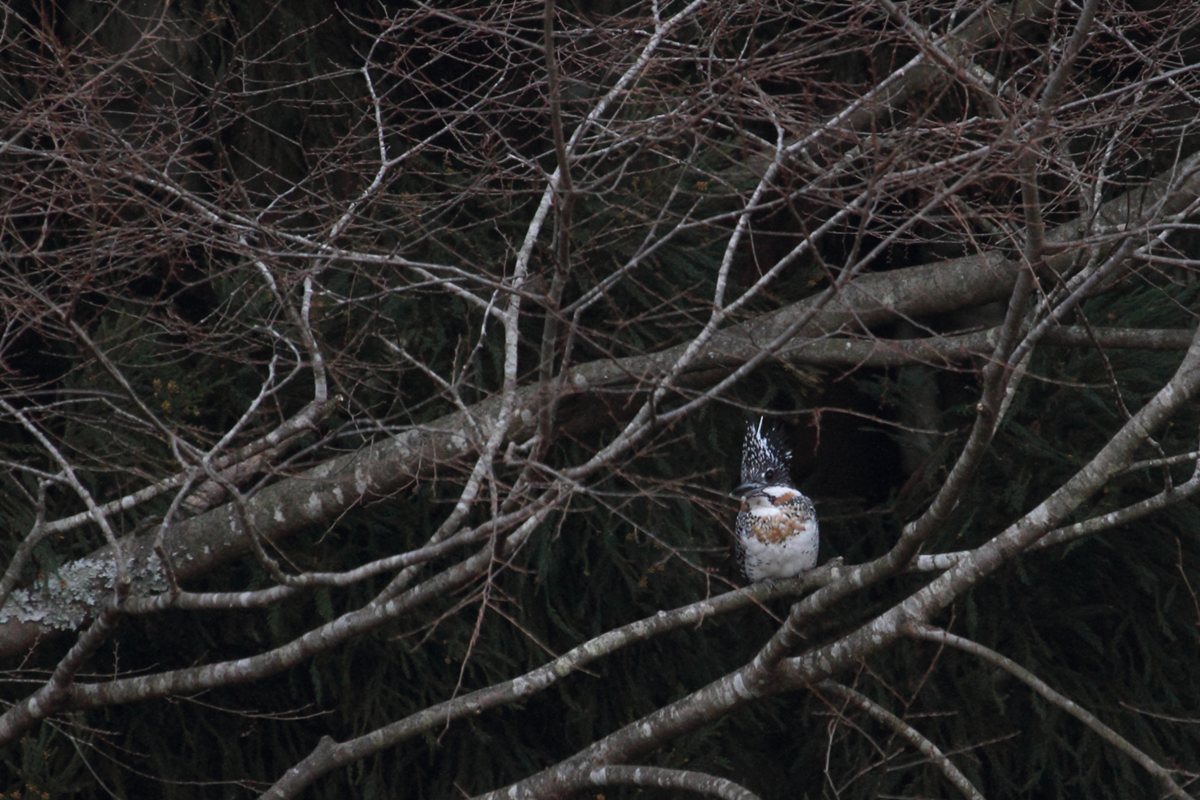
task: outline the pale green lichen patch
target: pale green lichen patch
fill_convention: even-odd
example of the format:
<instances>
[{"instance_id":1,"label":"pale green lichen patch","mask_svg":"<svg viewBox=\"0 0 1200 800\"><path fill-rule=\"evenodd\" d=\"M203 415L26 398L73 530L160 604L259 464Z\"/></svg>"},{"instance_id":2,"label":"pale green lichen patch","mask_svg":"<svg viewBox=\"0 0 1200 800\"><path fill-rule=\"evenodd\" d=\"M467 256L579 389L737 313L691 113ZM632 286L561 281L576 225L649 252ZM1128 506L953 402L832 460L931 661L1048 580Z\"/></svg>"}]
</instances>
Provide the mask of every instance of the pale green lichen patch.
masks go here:
<instances>
[{"instance_id":1,"label":"pale green lichen patch","mask_svg":"<svg viewBox=\"0 0 1200 800\"><path fill-rule=\"evenodd\" d=\"M69 630L77 628L111 596L116 580L116 564L111 558L83 558L63 565L59 570L29 587L14 590L0 612L0 624L13 622L34 623L56 630ZM131 592L138 596L147 596L166 591L168 587L157 556L151 554L145 563L134 563L129 566L129 576L132 583Z\"/></svg>"}]
</instances>

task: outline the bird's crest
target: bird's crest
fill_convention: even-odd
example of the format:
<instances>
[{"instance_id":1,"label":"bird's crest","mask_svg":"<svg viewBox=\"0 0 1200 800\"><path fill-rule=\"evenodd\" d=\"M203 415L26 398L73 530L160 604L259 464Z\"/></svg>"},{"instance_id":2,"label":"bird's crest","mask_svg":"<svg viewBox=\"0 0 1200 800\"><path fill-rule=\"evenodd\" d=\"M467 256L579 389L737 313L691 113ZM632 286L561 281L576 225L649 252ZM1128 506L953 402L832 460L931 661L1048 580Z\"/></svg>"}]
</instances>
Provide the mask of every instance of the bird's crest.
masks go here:
<instances>
[{"instance_id":1,"label":"bird's crest","mask_svg":"<svg viewBox=\"0 0 1200 800\"><path fill-rule=\"evenodd\" d=\"M743 445L741 475L741 482L759 482L769 485L778 484L791 485L790 469L791 451L787 446L786 437L782 429L760 417L757 422L748 422Z\"/></svg>"}]
</instances>

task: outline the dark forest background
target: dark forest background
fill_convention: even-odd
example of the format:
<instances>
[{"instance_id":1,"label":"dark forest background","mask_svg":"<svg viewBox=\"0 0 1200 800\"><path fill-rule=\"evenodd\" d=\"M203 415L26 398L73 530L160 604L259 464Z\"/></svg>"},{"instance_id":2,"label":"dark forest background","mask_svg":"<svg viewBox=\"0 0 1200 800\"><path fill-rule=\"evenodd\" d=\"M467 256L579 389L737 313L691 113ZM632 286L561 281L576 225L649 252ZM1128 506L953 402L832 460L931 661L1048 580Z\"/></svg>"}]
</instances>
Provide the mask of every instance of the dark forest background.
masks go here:
<instances>
[{"instance_id":1,"label":"dark forest background","mask_svg":"<svg viewBox=\"0 0 1200 800\"><path fill-rule=\"evenodd\" d=\"M462 3L0 2L0 563L1 797L251 797L298 773L282 796L439 798L478 795L559 767L527 796L745 796L817 798L1196 796L1200 754L1200 531L1197 393L1199 6L1193 3L714 2ZM764 413L783 424L795 455L793 480L817 502L823 561L842 559L840 570L741 591L728 562L743 426ZM720 600L666 630L596 641L598 656L533 691L506 683L595 638L665 610ZM1037 678L917 633L925 622L982 645ZM648 784L586 775L604 760L660 768ZM641 734L636 723L682 699L694 721ZM736 673L752 688L740 699L700 693ZM1090 722L1032 686L1039 680L1087 711ZM603 739L617 756L580 751Z\"/></svg>"}]
</instances>

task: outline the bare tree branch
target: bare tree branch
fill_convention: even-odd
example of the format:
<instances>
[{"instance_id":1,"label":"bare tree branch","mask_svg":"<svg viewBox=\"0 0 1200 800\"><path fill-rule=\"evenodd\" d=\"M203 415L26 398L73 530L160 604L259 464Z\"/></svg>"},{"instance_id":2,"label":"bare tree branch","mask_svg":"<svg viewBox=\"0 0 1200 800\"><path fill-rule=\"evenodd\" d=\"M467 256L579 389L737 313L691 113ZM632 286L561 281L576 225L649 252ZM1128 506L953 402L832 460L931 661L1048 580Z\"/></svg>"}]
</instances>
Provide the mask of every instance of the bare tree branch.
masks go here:
<instances>
[{"instance_id":1,"label":"bare tree branch","mask_svg":"<svg viewBox=\"0 0 1200 800\"><path fill-rule=\"evenodd\" d=\"M890 729L929 759L938 770L942 772L948 782L952 785L965 797L980 800L984 796L939 748L917 730L902 719L852 688L827 680L821 682L817 687L820 691L834 695L844 700L847 705L855 707Z\"/></svg>"},{"instance_id":2,"label":"bare tree branch","mask_svg":"<svg viewBox=\"0 0 1200 800\"><path fill-rule=\"evenodd\" d=\"M1048 702L1066 711L1107 742L1146 770L1156 779L1164 793L1184 800L1191 796L1177 784L1170 771L1097 718L1091 713L1052 688L1035 675L1001 654L963 637L924 624L914 623L908 629L909 634L915 638L947 645L971 654L1015 677L1028 686Z\"/></svg>"}]
</instances>

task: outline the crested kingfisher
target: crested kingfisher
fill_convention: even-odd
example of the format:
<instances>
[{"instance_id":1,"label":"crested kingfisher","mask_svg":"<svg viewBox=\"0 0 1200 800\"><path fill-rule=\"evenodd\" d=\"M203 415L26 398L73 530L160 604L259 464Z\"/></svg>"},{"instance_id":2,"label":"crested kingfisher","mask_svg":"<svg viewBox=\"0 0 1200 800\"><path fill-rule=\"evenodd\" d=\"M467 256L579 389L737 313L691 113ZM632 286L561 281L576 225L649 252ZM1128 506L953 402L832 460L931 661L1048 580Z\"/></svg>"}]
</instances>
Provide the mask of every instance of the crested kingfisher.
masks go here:
<instances>
[{"instance_id":1,"label":"crested kingfisher","mask_svg":"<svg viewBox=\"0 0 1200 800\"><path fill-rule=\"evenodd\" d=\"M817 561L819 542L818 522L813 502L793 486L790 474L791 453L782 430L760 419L748 424L743 444L740 484L731 493L742 501L736 522L735 555L739 571L748 581L755 582L767 579L792 577L814 567Z\"/></svg>"}]
</instances>

